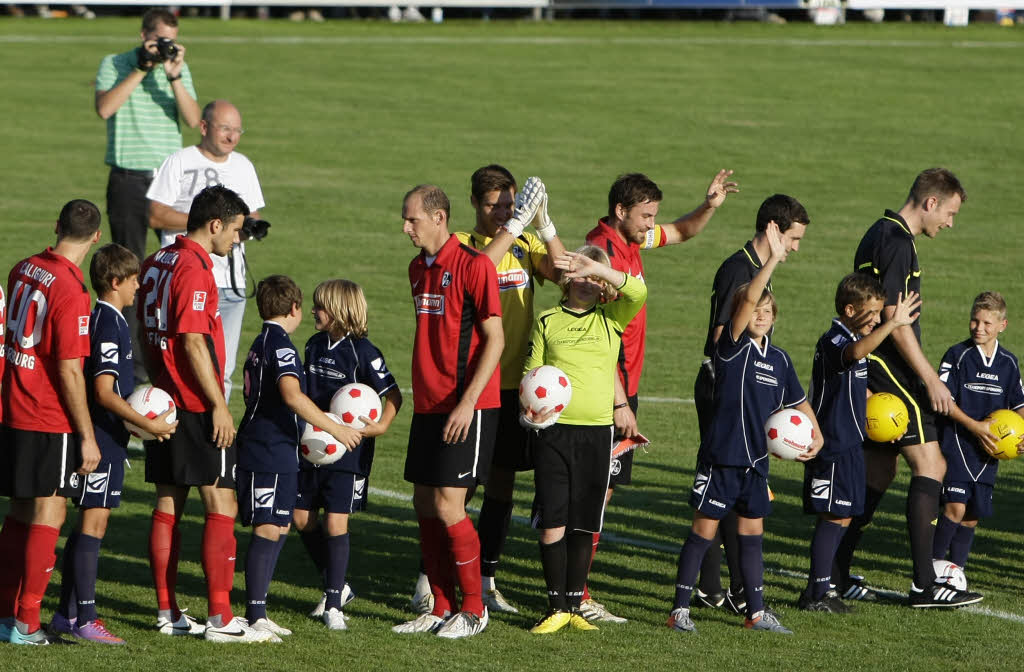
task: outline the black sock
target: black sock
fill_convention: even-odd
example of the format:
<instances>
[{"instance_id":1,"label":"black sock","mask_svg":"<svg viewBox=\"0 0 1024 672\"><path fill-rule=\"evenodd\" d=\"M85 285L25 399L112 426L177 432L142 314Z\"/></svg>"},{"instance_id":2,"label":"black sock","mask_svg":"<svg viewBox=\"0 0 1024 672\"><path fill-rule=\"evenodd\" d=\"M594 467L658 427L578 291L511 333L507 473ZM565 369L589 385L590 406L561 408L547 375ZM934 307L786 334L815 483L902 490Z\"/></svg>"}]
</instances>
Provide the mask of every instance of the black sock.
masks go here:
<instances>
[{"instance_id":1,"label":"black sock","mask_svg":"<svg viewBox=\"0 0 1024 672\"><path fill-rule=\"evenodd\" d=\"M322 525L318 525L312 530L300 531L300 538L315 566L321 578L321 587L326 587L327 554L328 556L327 548L326 535L324 534Z\"/></svg>"},{"instance_id":2,"label":"black sock","mask_svg":"<svg viewBox=\"0 0 1024 672\"><path fill-rule=\"evenodd\" d=\"M688 608L698 573L700 569L701 561L705 558L708 547L713 541L700 536L691 529L690 533L681 549L677 564L677 572L673 610L677 608Z\"/></svg>"},{"instance_id":3,"label":"black sock","mask_svg":"<svg viewBox=\"0 0 1024 672\"><path fill-rule=\"evenodd\" d=\"M478 520L477 527L481 549L481 575L487 577L494 578L506 541L513 508L513 503L486 496L485 495Z\"/></svg>"},{"instance_id":4,"label":"black sock","mask_svg":"<svg viewBox=\"0 0 1024 672\"><path fill-rule=\"evenodd\" d=\"M763 610L763 555L762 551L763 541L763 535L738 535L738 542L741 558L741 574L747 602L747 616L750 617Z\"/></svg>"},{"instance_id":5,"label":"black sock","mask_svg":"<svg viewBox=\"0 0 1024 672\"><path fill-rule=\"evenodd\" d=\"M593 533L573 532L567 536L566 551L567 566L566 571L566 592L567 602L570 610L579 610L584 589L588 575L593 544Z\"/></svg>"},{"instance_id":6,"label":"black sock","mask_svg":"<svg viewBox=\"0 0 1024 672\"><path fill-rule=\"evenodd\" d=\"M567 555L567 543L564 537L553 543L549 544L540 543L539 545L544 577L547 589L550 609L568 611L566 592Z\"/></svg>"},{"instance_id":7,"label":"black sock","mask_svg":"<svg viewBox=\"0 0 1024 672\"><path fill-rule=\"evenodd\" d=\"M326 541L328 552L328 561L326 589L327 599L325 609L341 609L341 594L345 585L350 553L350 540L349 533L328 537Z\"/></svg>"},{"instance_id":8,"label":"black sock","mask_svg":"<svg viewBox=\"0 0 1024 672\"><path fill-rule=\"evenodd\" d=\"M700 572L699 590L708 595L722 592L721 573L721 565L723 554L721 535L718 531L710 544L701 563Z\"/></svg>"},{"instance_id":9,"label":"black sock","mask_svg":"<svg viewBox=\"0 0 1024 672\"><path fill-rule=\"evenodd\" d=\"M62 575L60 599L57 611L70 620L77 617L77 597L75 589L74 548L79 535L78 531L72 531L68 537L64 547L62 561Z\"/></svg>"},{"instance_id":10,"label":"black sock","mask_svg":"<svg viewBox=\"0 0 1024 672\"><path fill-rule=\"evenodd\" d=\"M960 525L950 545L950 561L962 568L966 566L969 553L974 537L976 528L971 526Z\"/></svg>"},{"instance_id":11,"label":"black sock","mask_svg":"<svg viewBox=\"0 0 1024 672\"><path fill-rule=\"evenodd\" d=\"M942 483L934 479L921 476L913 476L910 481L906 503L907 526L913 563L914 584L919 588L924 589L932 585L936 579L932 562L932 551L934 539L934 528L932 524L938 510Z\"/></svg>"},{"instance_id":12,"label":"black sock","mask_svg":"<svg viewBox=\"0 0 1024 672\"><path fill-rule=\"evenodd\" d=\"M836 547L843 534L843 527L837 523L819 518L816 525L810 549L811 560L807 592L809 597L815 601L820 601L830 588L831 574Z\"/></svg>"},{"instance_id":13,"label":"black sock","mask_svg":"<svg viewBox=\"0 0 1024 672\"><path fill-rule=\"evenodd\" d=\"M738 517L735 511L731 511L721 520L718 531L722 541L730 576L730 591L734 594L738 594L743 587L741 565L741 554L739 548Z\"/></svg>"},{"instance_id":14,"label":"black sock","mask_svg":"<svg viewBox=\"0 0 1024 672\"><path fill-rule=\"evenodd\" d=\"M943 514L940 514L937 520L934 535L932 550L932 559L939 560L945 559L951 543L960 526L960 524L953 521Z\"/></svg>"},{"instance_id":15,"label":"black sock","mask_svg":"<svg viewBox=\"0 0 1024 672\"><path fill-rule=\"evenodd\" d=\"M866 486L864 510L862 514L853 518L837 548L832 573L832 580L842 593L850 584L850 571L853 556L863 533L863 529L870 524L874 514L885 492Z\"/></svg>"}]
</instances>

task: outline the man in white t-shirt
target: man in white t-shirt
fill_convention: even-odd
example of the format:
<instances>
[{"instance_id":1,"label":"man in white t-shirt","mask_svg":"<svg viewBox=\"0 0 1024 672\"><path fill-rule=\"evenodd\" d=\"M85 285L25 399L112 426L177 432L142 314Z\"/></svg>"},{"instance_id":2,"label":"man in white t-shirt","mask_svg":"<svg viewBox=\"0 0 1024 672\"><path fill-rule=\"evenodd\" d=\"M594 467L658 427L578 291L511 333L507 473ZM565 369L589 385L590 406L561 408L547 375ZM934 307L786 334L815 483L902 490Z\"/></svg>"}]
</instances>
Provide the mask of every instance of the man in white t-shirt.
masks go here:
<instances>
[{"instance_id":1,"label":"man in white t-shirt","mask_svg":"<svg viewBox=\"0 0 1024 672\"><path fill-rule=\"evenodd\" d=\"M185 233L187 218L194 196L208 186L223 185L239 194L251 211L251 217L259 219L259 211L265 205L260 185L253 165L245 156L234 150L243 132L240 113L235 106L225 100L214 100L204 107L200 124L202 139L198 145L188 147L172 154L163 162L146 195L149 200L149 226L159 232L162 247L173 243L175 237ZM226 359L224 375L225 398L230 397L231 379L235 366L246 298L246 277L244 243L238 243L227 256L211 255L214 263L214 273L220 296L220 308L225 334Z\"/></svg>"}]
</instances>

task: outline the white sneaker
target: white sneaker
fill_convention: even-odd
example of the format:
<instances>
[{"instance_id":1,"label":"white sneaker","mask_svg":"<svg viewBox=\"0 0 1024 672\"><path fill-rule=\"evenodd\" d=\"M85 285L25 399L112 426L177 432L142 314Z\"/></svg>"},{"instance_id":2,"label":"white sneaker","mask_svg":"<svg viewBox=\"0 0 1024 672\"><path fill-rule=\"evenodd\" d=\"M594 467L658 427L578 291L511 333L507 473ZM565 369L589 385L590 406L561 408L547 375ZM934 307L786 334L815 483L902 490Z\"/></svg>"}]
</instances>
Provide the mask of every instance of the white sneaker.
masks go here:
<instances>
[{"instance_id":1,"label":"white sneaker","mask_svg":"<svg viewBox=\"0 0 1024 672\"><path fill-rule=\"evenodd\" d=\"M445 623L445 619L430 613L426 613L411 621L397 625L392 628L393 632L401 634L409 634L425 632L435 633Z\"/></svg>"},{"instance_id":2,"label":"white sneaker","mask_svg":"<svg viewBox=\"0 0 1024 672\"><path fill-rule=\"evenodd\" d=\"M690 608L676 608L671 612L667 622L668 627L674 630L682 632L691 633L696 632L696 628L690 616Z\"/></svg>"},{"instance_id":3,"label":"white sneaker","mask_svg":"<svg viewBox=\"0 0 1024 672\"><path fill-rule=\"evenodd\" d=\"M323 612L322 619L329 630L340 631L347 630L346 618L340 609L332 608Z\"/></svg>"},{"instance_id":4,"label":"white sneaker","mask_svg":"<svg viewBox=\"0 0 1024 672\"><path fill-rule=\"evenodd\" d=\"M265 630L279 636L288 636L292 634L292 631L277 624L266 616L257 620L249 625L255 629Z\"/></svg>"},{"instance_id":5,"label":"white sneaker","mask_svg":"<svg viewBox=\"0 0 1024 672\"><path fill-rule=\"evenodd\" d=\"M318 603L310 613L309 611L309 616L312 618L318 619L322 618L325 611L326 605L327 596L325 591Z\"/></svg>"},{"instance_id":6,"label":"white sneaker","mask_svg":"<svg viewBox=\"0 0 1024 672\"><path fill-rule=\"evenodd\" d=\"M483 602L489 611L500 613L505 613L518 614L520 611L509 603L498 589L495 588L490 590L486 590L483 595Z\"/></svg>"},{"instance_id":7,"label":"white sneaker","mask_svg":"<svg viewBox=\"0 0 1024 672\"><path fill-rule=\"evenodd\" d=\"M189 635L202 636L206 627L183 611L176 621L172 621L168 616L158 615L157 624L158 631L162 634L172 636L185 636Z\"/></svg>"},{"instance_id":8,"label":"white sneaker","mask_svg":"<svg viewBox=\"0 0 1024 672\"><path fill-rule=\"evenodd\" d=\"M221 617L217 615L216 620L212 619L208 620L204 634L204 638L208 641L222 643L282 642L282 640L274 633L268 630L258 629L249 626L245 619L236 616L225 625L219 625Z\"/></svg>"},{"instance_id":9,"label":"white sneaker","mask_svg":"<svg viewBox=\"0 0 1024 672\"><path fill-rule=\"evenodd\" d=\"M626 623L627 619L614 615L606 609L604 605L592 599L587 599L582 602L580 606L580 613L589 621L601 621L615 623Z\"/></svg>"},{"instance_id":10,"label":"white sneaker","mask_svg":"<svg viewBox=\"0 0 1024 672\"><path fill-rule=\"evenodd\" d=\"M410 601L411 608L415 613L426 614L432 612L434 605L434 597L430 586L428 577L421 572L418 577L414 593Z\"/></svg>"},{"instance_id":11,"label":"white sneaker","mask_svg":"<svg viewBox=\"0 0 1024 672\"><path fill-rule=\"evenodd\" d=\"M461 611L447 619L443 625L436 631L436 635L443 638L454 639L470 637L480 633L485 629L489 621L488 611L485 606L482 616L477 616L471 612Z\"/></svg>"}]
</instances>

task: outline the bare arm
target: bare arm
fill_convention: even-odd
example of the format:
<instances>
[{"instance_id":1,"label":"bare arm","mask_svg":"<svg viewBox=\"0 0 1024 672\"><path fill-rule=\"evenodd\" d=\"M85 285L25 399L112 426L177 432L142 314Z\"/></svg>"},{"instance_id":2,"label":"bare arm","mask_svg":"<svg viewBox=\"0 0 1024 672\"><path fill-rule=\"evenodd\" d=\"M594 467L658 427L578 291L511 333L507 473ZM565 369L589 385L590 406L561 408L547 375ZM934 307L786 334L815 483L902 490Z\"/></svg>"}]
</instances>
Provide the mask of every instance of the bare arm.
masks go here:
<instances>
[{"instance_id":1,"label":"bare arm","mask_svg":"<svg viewBox=\"0 0 1024 672\"><path fill-rule=\"evenodd\" d=\"M914 312L920 307L921 303L918 293L910 292L905 299L901 293L891 319L879 325L868 335L854 342L844 350L843 355L844 363L848 364L861 359L872 352L898 327L912 324L919 316L919 312Z\"/></svg>"},{"instance_id":2,"label":"bare arm","mask_svg":"<svg viewBox=\"0 0 1024 672\"><path fill-rule=\"evenodd\" d=\"M166 416L174 410L168 410L152 419L142 415L133 409L130 404L117 393L114 388L115 376L107 374L96 376L93 381L94 398L102 407L124 420L128 421L152 434L161 442L175 432L177 421L172 424L167 423Z\"/></svg>"},{"instance_id":3,"label":"bare arm","mask_svg":"<svg viewBox=\"0 0 1024 672\"><path fill-rule=\"evenodd\" d=\"M442 432L442 439L448 443L456 443L466 439L473 416L473 412L477 401L497 368L504 345L501 317L491 316L481 322L483 346L477 367L459 402L449 415Z\"/></svg>"},{"instance_id":4,"label":"bare arm","mask_svg":"<svg viewBox=\"0 0 1024 672\"><path fill-rule=\"evenodd\" d=\"M88 474L95 470L101 458L100 450L95 438L88 406L84 373L79 358L58 361L58 374L61 399L68 413L73 428L79 437L82 462L77 471L81 474Z\"/></svg>"},{"instance_id":5,"label":"bare arm","mask_svg":"<svg viewBox=\"0 0 1024 672\"><path fill-rule=\"evenodd\" d=\"M128 99L133 91L142 81L148 72L136 68L126 77L112 88L104 91L97 91L95 95L95 109L100 118L107 119L114 115Z\"/></svg>"},{"instance_id":6,"label":"bare arm","mask_svg":"<svg viewBox=\"0 0 1024 672\"><path fill-rule=\"evenodd\" d=\"M197 102L188 91L180 78L184 63L186 48L177 42L178 50L175 59L162 63L166 74L171 83L172 89L178 109L182 119L188 127L193 128L197 127L201 118L201 112Z\"/></svg>"},{"instance_id":7,"label":"bare arm","mask_svg":"<svg viewBox=\"0 0 1024 672\"><path fill-rule=\"evenodd\" d=\"M544 277L555 282L559 280L561 273L554 264L554 260L565 253L566 249L559 237L555 236L545 244L547 249L548 254L542 260L538 267L538 272Z\"/></svg>"},{"instance_id":8,"label":"bare arm","mask_svg":"<svg viewBox=\"0 0 1024 672\"><path fill-rule=\"evenodd\" d=\"M618 436L629 438L636 436L639 432L635 416L628 404L628 396L622 384L621 379L617 370L613 372L614 384L614 406L619 408L613 408L613 422Z\"/></svg>"},{"instance_id":9,"label":"bare arm","mask_svg":"<svg viewBox=\"0 0 1024 672\"><path fill-rule=\"evenodd\" d=\"M775 268L784 257L785 251L782 235L777 224L770 222L765 233L770 249L770 256L768 260L749 284L745 292L739 296L731 317L731 333L733 341L737 341L745 331L764 290L768 283Z\"/></svg>"},{"instance_id":10,"label":"bare arm","mask_svg":"<svg viewBox=\"0 0 1024 672\"><path fill-rule=\"evenodd\" d=\"M211 438L219 448L224 449L230 446L234 439L236 429L224 396L223 388L217 379L213 363L206 341L206 335L199 333L183 333L182 336L188 361L202 393L213 406L213 434Z\"/></svg>"},{"instance_id":11,"label":"bare arm","mask_svg":"<svg viewBox=\"0 0 1024 672\"><path fill-rule=\"evenodd\" d=\"M149 200L149 227L152 229L170 231L179 231L184 232L187 227L188 214L178 212L172 208L158 201Z\"/></svg>"},{"instance_id":12,"label":"bare arm","mask_svg":"<svg viewBox=\"0 0 1024 672\"><path fill-rule=\"evenodd\" d=\"M723 170L716 174L708 188L706 198L692 211L678 218L669 224L664 226L667 244L675 244L683 242L699 234L705 227L716 211L724 202L728 193L738 192L738 183L727 180L733 174L732 170Z\"/></svg>"},{"instance_id":13,"label":"bare arm","mask_svg":"<svg viewBox=\"0 0 1024 672\"><path fill-rule=\"evenodd\" d=\"M500 264L505 254L510 250L516 239L514 236L504 229L498 229L495 235L490 242L482 250L483 254L489 258L496 267Z\"/></svg>"},{"instance_id":14,"label":"bare arm","mask_svg":"<svg viewBox=\"0 0 1024 672\"><path fill-rule=\"evenodd\" d=\"M328 416L306 395L302 392L299 380L293 375L284 375L277 381L278 389L285 404L299 417L307 422L325 430L345 446L350 451L356 448L362 440L362 435L359 431L336 422Z\"/></svg>"}]
</instances>

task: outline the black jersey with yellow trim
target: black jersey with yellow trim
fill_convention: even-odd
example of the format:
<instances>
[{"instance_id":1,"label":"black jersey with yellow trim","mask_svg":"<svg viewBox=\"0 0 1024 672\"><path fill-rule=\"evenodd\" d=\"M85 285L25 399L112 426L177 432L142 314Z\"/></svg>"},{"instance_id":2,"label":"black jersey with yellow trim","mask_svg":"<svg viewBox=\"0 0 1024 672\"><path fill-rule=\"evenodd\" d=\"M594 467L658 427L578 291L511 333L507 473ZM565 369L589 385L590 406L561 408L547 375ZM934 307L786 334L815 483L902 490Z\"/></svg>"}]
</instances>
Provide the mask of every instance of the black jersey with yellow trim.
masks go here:
<instances>
[{"instance_id":1,"label":"black jersey with yellow trim","mask_svg":"<svg viewBox=\"0 0 1024 672\"><path fill-rule=\"evenodd\" d=\"M900 295L905 296L911 291L921 294L921 272L914 237L907 222L897 213L887 209L882 217L871 226L862 238L855 254L854 271L873 275L879 280L885 293L885 306L893 306L898 303ZM894 363L905 369L909 368L890 335L876 350L874 354L888 362ZM917 341L921 343L920 318L911 325Z\"/></svg>"}]
</instances>

